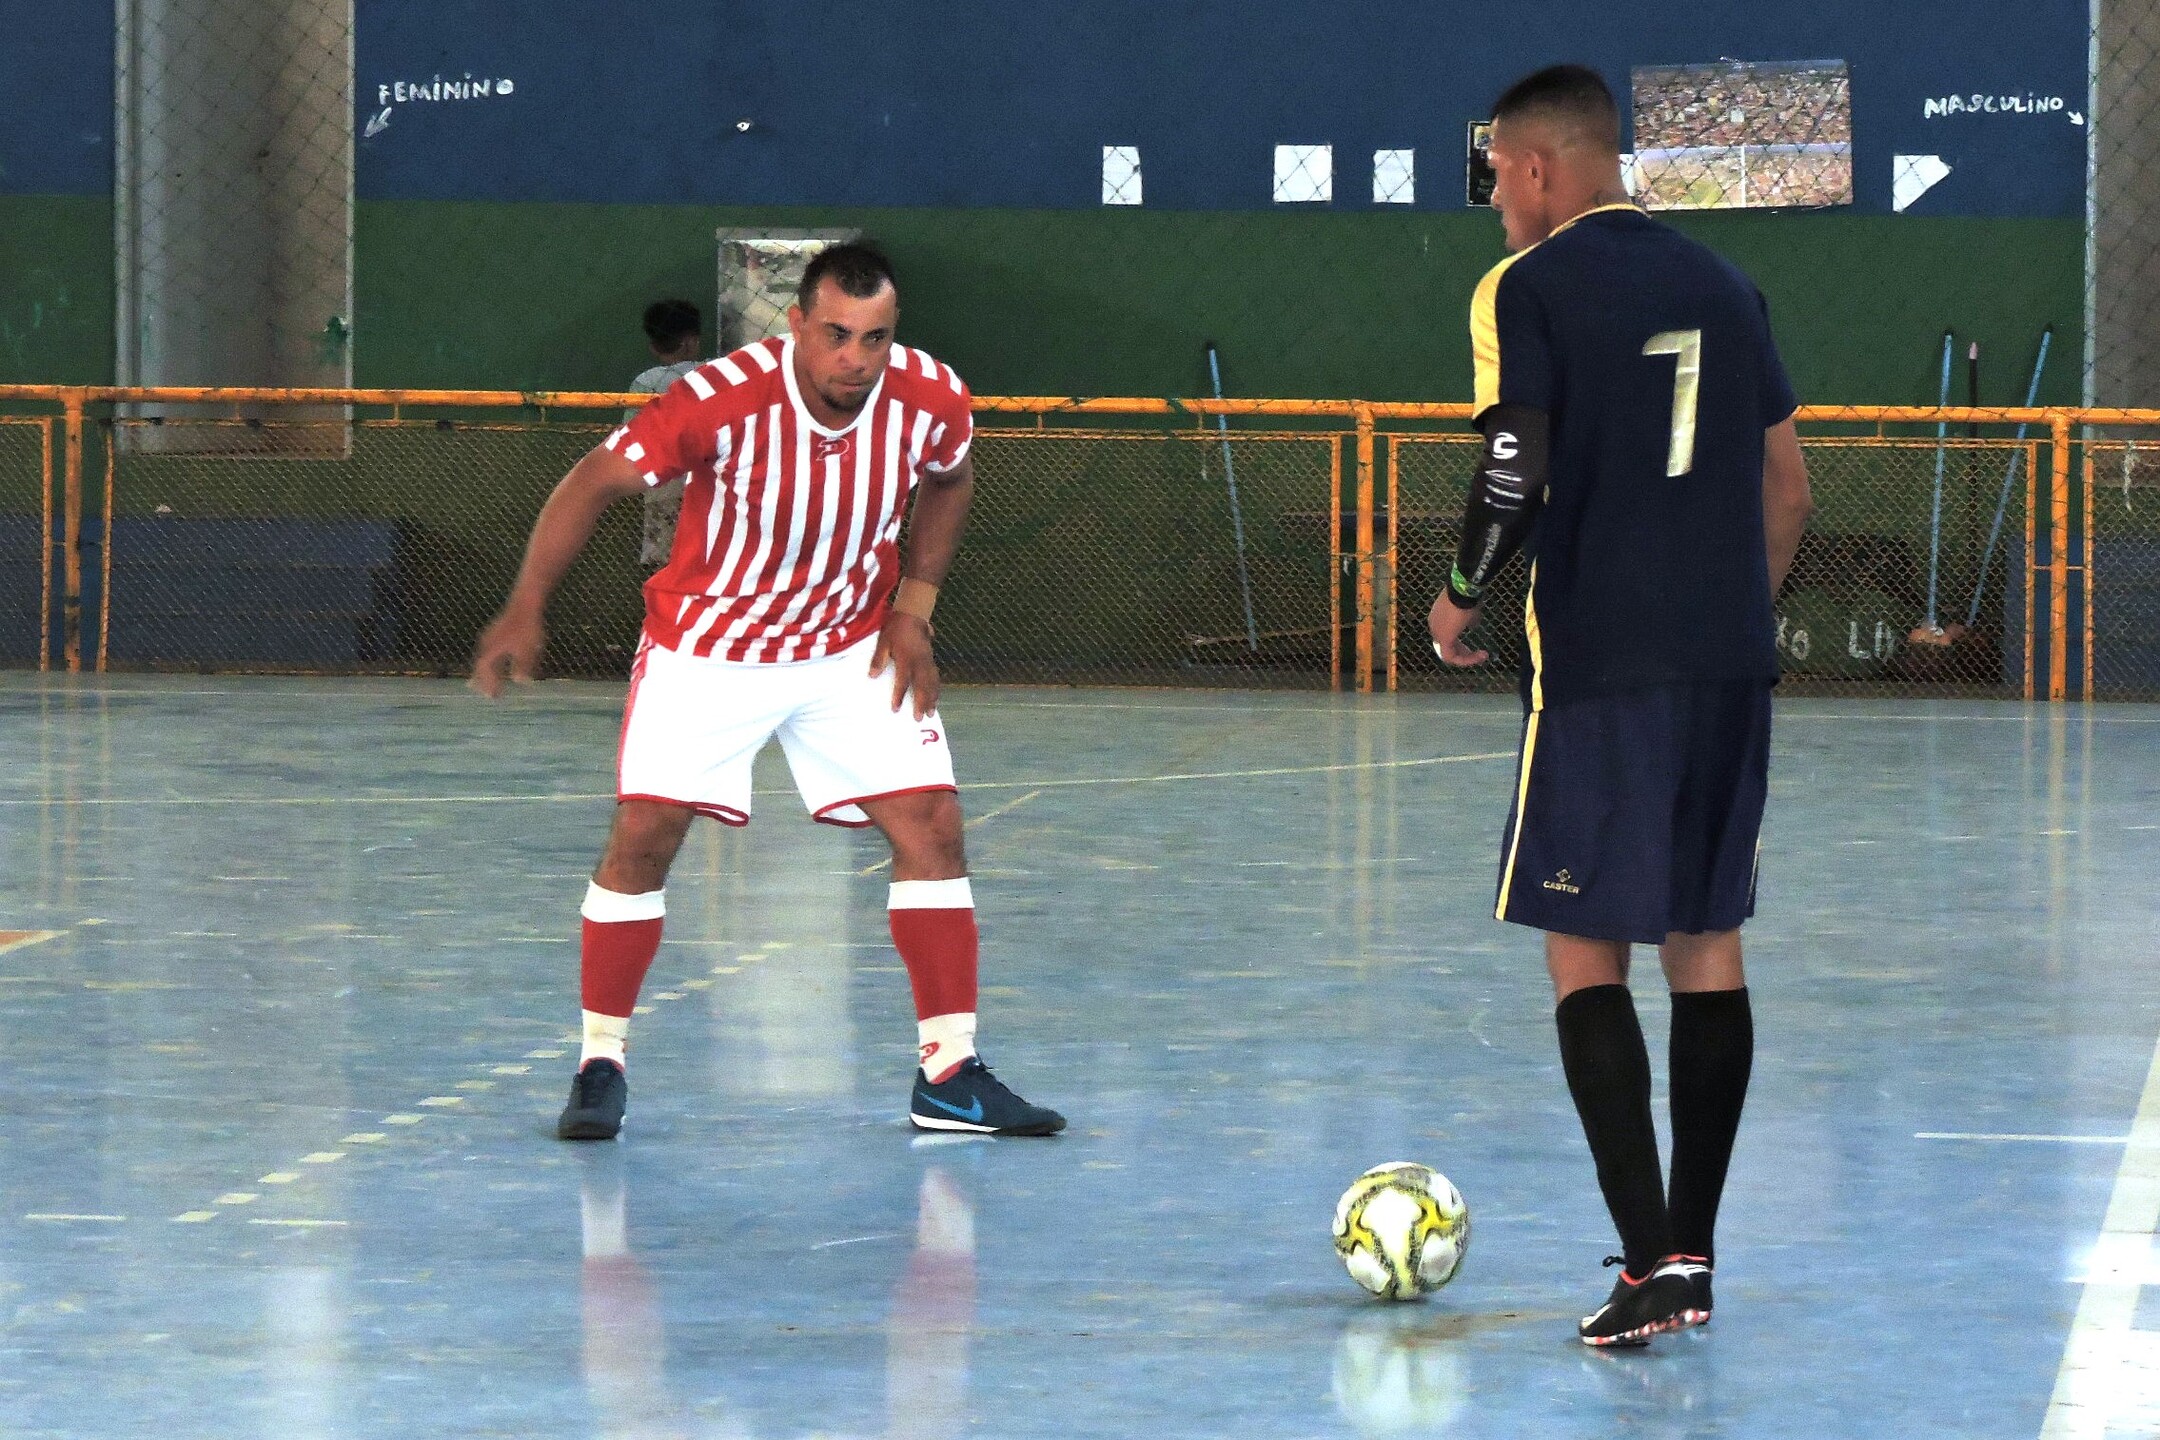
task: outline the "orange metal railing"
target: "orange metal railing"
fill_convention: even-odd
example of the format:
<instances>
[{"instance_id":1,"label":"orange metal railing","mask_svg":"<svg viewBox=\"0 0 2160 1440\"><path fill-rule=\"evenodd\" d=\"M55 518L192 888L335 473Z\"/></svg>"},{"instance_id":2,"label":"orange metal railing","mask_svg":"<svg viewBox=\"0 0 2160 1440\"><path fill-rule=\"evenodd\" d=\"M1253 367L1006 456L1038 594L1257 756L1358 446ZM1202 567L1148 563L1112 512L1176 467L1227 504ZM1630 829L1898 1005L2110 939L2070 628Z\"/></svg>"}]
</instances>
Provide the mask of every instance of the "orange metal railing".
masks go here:
<instances>
[{"instance_id":1,"label":"orange metal railing","mask_svg":"<svg viewBox=\"0 0 2160 1440\"><path fill-rule=\"evenodd\" d=\"M1201 423L1219 416L1289 427L1276 438L1335 435L1327 480L1330 675L1335 686L1365 692L1398 686L1402 488L1396 459L1405 446L1451 433L1466 437L1469 405L1365 402L1360 400L1168 399L1137 397L977 397L976 410L988 425L1032 418L1036 427L1114 426L1119 419ZM1807 406L1797 416L1814 444L1866 444L1896 427L2029 425L2045 433L2023 445L2047 450L2048 472L2044 490L2035 464L2026 465L2023 550L2011 560L2021 571L2024 694L2059 701L2094 694L2094 428L2160 432L2160 411L2042 407ZM106 616L89 629L85 615L86 428L94 411L160 406L232 411L270 407L367 407L398 419L407 412L510 411L521 417L599 414L642 404L649 396L619 393L475 390L274 389L228 387L0 386L0 419L42 429L40 669L56 662L72 672L106 665ZM110 562L111 467L101 509L104 561ZM99 606L109 610L111 586L98 586ZM1351 450L1351 474L1342 474L1345 448Z\"/></svg>"}]
</instances>

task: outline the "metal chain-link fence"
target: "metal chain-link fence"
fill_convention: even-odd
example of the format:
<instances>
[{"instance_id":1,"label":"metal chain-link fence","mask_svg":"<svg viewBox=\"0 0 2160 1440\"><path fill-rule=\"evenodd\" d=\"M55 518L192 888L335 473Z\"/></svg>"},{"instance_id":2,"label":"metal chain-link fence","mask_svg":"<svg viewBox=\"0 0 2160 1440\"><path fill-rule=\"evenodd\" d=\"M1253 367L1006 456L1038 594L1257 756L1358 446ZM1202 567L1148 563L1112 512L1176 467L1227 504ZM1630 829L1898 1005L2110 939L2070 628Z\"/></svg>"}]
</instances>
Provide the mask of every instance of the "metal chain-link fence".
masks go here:
<instances>
[{"instance_id":1,"label":"metal chain-link fence","mask_svg":"<svg viewBox=\"0 0 2160 1440\"><path fill-rule=\"evenodd\" d=\"M52 568L60 552L54 531L54 418L0 415L0 665L28 666L53 653L52 625L59 599Z\"/></svg>"},{"instance_id":2,"label":"metal chain-link fence","mask_svg":"<svg viewBox=\"0 0 2160 1440\"><path fill-rule=\"evenodd\" d=\"M1343 434L1099 428L983 429L974 449L978 483L968 536L940 610L939 643L953 679L1184 684L1326 685L1341 671L1341 604L1331 582L1337 568Z\"/></svg>"},{"instance_id":3,"label":"metal chain-link fence","mask_svg":"<svg viewBox=\"0 0 2160 1440\"><path fill-rule=\"evenodd\" d=\"M2089 405L2128 407L2160 405L2160 0L2106 0L2094 8L2096 24L2092 36L2092 112L2087 144L2087 177L2084 401Z\"/></svg>"},{"instance_id":4,"label":"metal chain-link fence","mask_svg":"<svg viewBox=\"0 0 2160 1440\"><path fill-rule=\"evenodd\" d=\"M538 507L555 482L609 427L573 412L539 417L357 419L340 451L301 457L304 435L278 435L279 421L163 421L156 428L189 430L184 442L158 450L129 442L152 422L124 418L91 422L104 437L111 540L94 514L86 527L97 563L84 581L83 614L97 618L83 645L109 667L461 673L479 629L504 599ZM968 544L940 616L940 646L953 679L1327 685L1337 665L1329 583L1341 435L1103 428L985 429L976 443L980 485ZM635 506L613 506L551 605L548 669L554 675L607 676L626 673L642 617Z\"/></svg>"},{"instance_id":5,"label":"metal chain-link fence","mask_svg":"<svg viewBox=\"0 0 2160 1440\"><path fill-rule=\"evenodd\" d=\"M1962 82L1957 63L1921 63L1908 30L1990 17L1950 13L1815 34L1823 59L1761 53L1787 41L1737 26L1709 44L1682 14L1645 8L1616 29L1633 40L1530 43L1433 82L1383 72L1345 109L1276 82L1287 56L1323 72L1356 55L1385 61L1448 21L1408 6L1396 26L1276 35L1273 20L1188 6L1142 37L1085 8L1060 18L1054 41L1072 87L1024 85L930 105L871 86L836 98L804 82L816 14L775 6L520 14L517 43L503 44L500 6L357 6L345 0L125 0L112 11L54 17L78 47L34 71L57 114L111 118L62 136L114 210L69 231L50 215L53 251L20 268L24 306L84 305L90 278L113 285L113 383L614 389L647 363L636 320L645 303L676 294L725 313L715 250L764 238L864 231L891 249L909 295L908 332L988 394L1210 394L1207 341L1217 342L1229 394L1436 401L1465 393L1468 361L1454 314L1502 247L1495 217L1471 203L1476 166L1462 126L1535 59L1586 59L1610 81L1625 118L1628 175L1640 200L1727 252L1769 291L1810 401L1924 403L1933 399L1932 340L1948 327L1988 348L1992 403L2010 403L2037 333L2053 324L2060 347L2046 400L2121 405L2160 401L2160 245L2152 219L2160 178L2160 0L2103 0L2089 37L2081 13L2001 5L1999 44L2033 50L2045 87L2013 93L1922 93ZM1022 13L983 7L946 23L879 22L890 76L953 44L1024 66L1044 64L1044 33ZM1190 82L1195 106L1169 130L1113 99L1150 76ZM24 373L0 344L0 379L38 384L75 375ZM84 60L110 25L111 80ZM659 95L623 76L684 75ZM709 342L729 338L722 313L707 313Z\"/></svg>"},{"instance_id":6,"label":"metal chain-link fence","mask_svg":"<svg viewBox=\"0 0 2160 1440\"><path fill-rule=\"evenodd\" d=\"M1252 402L1233 419L1159 401L985 401L975 455L979 483L971 528L940 611L940 653L955 680L1509 690L1522 652L1523 561L1502 572L1477 638L1495 657L1478 671L1446 671L1430 656L1424 616L1451 562L1478 443L1458 408ZM0 534L4 658L17 665L462 674L476 634L504 597L539 505L561 475L604 434L624 396L440 397L434 406L349 391L353 420L325 423L322 398L262 391L224 402L245 417L147 420L130 416L132 392L98 392L52 417L0 421L0 488L23 517ZM1831 693L2126 698L2160 693L2160 412L1953 412L1930 426L1926 410L1804 411L1802 432L1818 507L1777 605L1779 659L1793 688ZM613 508L554 601L549 672L597 678L626 672L642 613L637 507ZM73 507L81 566L61 565ZM2099 419L2140 439L2086 441Z\"/></svg>"},{"instance_id":7,"label":"metal chain-link fence","mask_svg":"<svg viewBox=\"0 0 2160 1440\"><path fill-rule=\"evenodd\" d=\"M454 675L468 664L474 637L505 597L537 509L557 480L614 422L573 415L565 419L358 419L349 427L350 443L332 454L295 454L320 436L321 424L168 419L160 428L185 430L183 442L158 450L135 443L153 421L102 420L111 526L96 577L85 586L85 612L99 615L98 650L116 668L210 667L320 672L391 671ZM626 673L640 620L639 516L634 505L612 506L551 608L551 662L560 674Z\"/></svg>"},{"instance_id":8,"label":"metal chain-link fence","mask_svg":"<svg viewBox=\"0 0 2160 1440\"><path fill-rule=\"evenodd\" d=\"M2044 439L1841 436L1810 433L1804 443L1817 508L1776 604L1778 660L1792 689L1843 693L2024 694L2031 618L2025 611L2031 538L2027 526L2034 474L2047 477L2048 448ZM1473 436L1396 438L1390 488L1398 486L1398 574L1405 603L1395 631L1405 687L1484 688L1492 677L1441 667L1424 636L1425 611L1454 558L1467 486L1479 452ZM1521 660L1526 562L1518 558L1499 576L1478 640L1510 676ZM2160 666L2144 685L2160 691ZM1940 474L1940 524L1934 501Z\"/></svg>"},{"instance_id":9,"label":"metal chain-link fence","mask_svg":"<svg viewBox=\"0 0 2160 1440\"><path fill-rule=\"evenodd\" d=\"M561 475L614 424L614 406L646 397L554 396L552 407L354 403L350 421L323 421L324 405L261 391L154 420L126 397L85 404L80 422L27 418L0 430L0 487L73 499L79 515L79 575L38 577L35 564L65 547L27 528L0 575L16 608L0 661L61 667L462 674L479 630L504 599L540 504ZM1305 416L1255 431L1177 416L1065 416L1055 427L985 412L974 452L980 480L968 538L939 617L941 654L955 680L1326 686L1346 680L1359 593L1342 551L1357 541L1356 496L1343 491L1349 435L1338 419ZM549 674L597 677L626 673L642 617L637 506L611 508L550 606ZM40 439L65 427L82 431L81 459L71 478Z\"/></svg>"},{"instance_id":10,"label":"metal chain-link fence","mask_svg":"<svg viewBox=\"0 0 2160 1440\"><path fill-rule=\"evenodd\" d=\"M2099 697L2160 696L2160 434L2147 429L2142 440L2100 441L2084 446L2077 523L2090 540L2083 554L2090 560L2079 587L2086 693Z\"/></svg>"},{"instance_id":11,"label":"metal chain-link fence","mask_svg":"<svg viewBox=\"0 0 2160 1440\"><path fill-rule=\"evenodd\" d=\"M636 315L665 294L709 305L708 349L773 330L808 245L864 232L893 254L906 296L904 339L951 361L981 395L1269 395L1442 402L1468 393L1467 295L1502 250L1498 220L1477 204L1476 122L1435 127L1429 86L1294 133L1218 93L1170 137L1113 113L1076 148L1070 110L1015 91L991 108L853 110L767 81L801 63L786 7L751 7L768 34L698 12L534 12L516 48L489 46L487 7L357 7L347 0L124 0L111 15L111 93L91 58L106 20L60 8L22 44L78 30L83 44L35 68L39 93L85 92L43 148L78 156L106 215L46 203L0 136L0 380L275 386L617 387L649 363ZM1899 24L1823 38L1824 58L1711 58L1671 16L1629 22L1652 66L1594 53L1625 114L1626 177L1640 203L1725 253L1760 283L1803 399L1820 509L1778 609L1791 683L1853 693L2160 694L2150 635L2160 633L2160 430L2120 409L2160 405L2160 0L2103 0L2089 13L1990 10L2001 44L2034 56L2032 89L1973 91L1953 66L1906 66ZM266 389L217 407L103 394L71 425L55 392L0 402L0 664L81 663L454 671L507 580L541 494L609 419L605 408L299 403ZM1362 444L1344 399L1303 416L1103 415L985 409L979 508L940 631L960 678L1505 687L1503 607L1520 604L1520 580L1503 577L1490 674L1441 675L1423 639L1474 451L1463 430L1381 413ZM639 577L612 515L557 606L558 672L612 674L634 642ZM627 114L585 61L598 54L625 73L654 58L703 67L708 92ZM1839 423L1838 404L2035 406L2025 425L2000 418ZM1034 23L989 8L919 43L1012 44L1023 61L1043 43ZM1206 75L1226 87L1283 51L1257 18L1232 46L1208 45ZM1078 11L1057 34L1070 66L1133 62ZM1444 99L1474 117L1510 75L1477 73ZM1316 63L1367 41L1341 31L1305 39ZM880 32L899 74L924 25ZM1182 11L1147 44L1181 60Z\"/></svg>"},{"instance_id":12,"label":"metal chain-link fence","mask_svg":"<svg viewBox=\"0 0 2160 1440\"><path fill-rule=\"evenodd\" d=\"M349 386L355 219L354 24L350 0L122 0L114 8L115 379L123 385Z\"/></svg>"},{"instance_id":13,"label":"metal chain-link fence","mask_svg":"<svg viewBox=\"0 0 2160 1440\"><path fill-rule=\"evenodd\" d=\"M1652 210L1825 207L1853 202L1851 83L1847 67L1841 60L1751 64L1740 62L1636 68L1632 75L1633 149L1624 175L1636 200Z\"/></svg>"}]
</instances>

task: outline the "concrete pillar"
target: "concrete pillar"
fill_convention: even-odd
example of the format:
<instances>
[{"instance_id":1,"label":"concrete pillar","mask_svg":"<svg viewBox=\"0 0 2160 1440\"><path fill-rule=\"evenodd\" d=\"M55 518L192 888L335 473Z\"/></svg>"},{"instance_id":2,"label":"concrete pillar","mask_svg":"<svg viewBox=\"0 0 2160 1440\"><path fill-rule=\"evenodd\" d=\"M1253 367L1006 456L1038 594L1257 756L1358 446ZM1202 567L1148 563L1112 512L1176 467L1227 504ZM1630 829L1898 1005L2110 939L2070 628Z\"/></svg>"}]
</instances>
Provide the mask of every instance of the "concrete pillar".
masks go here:
<instances>
[{"instance_id":1,"label":"concrete pillar","mask_svg":"<svg viewBox=\"0 0 2160 1440\"><path fill-rule=\"evenodd\" d=\"M352 0L119 0L116 10L116 210L118 379L124 384L347 385L351 378L354 109Z\"/></svg>"},{"instance_id":2,"label":"concrete pillar","mask_svg":"<svg viewBox=\"0 0 2160 1440\"><path fill-rule=\"evenodd\" d=\"M2088 402L2104 406L2160 407L2160 0L2094 0L2094 94L2090 136L2092 181L2088 257Z\"/></svg>"}]
</instances>

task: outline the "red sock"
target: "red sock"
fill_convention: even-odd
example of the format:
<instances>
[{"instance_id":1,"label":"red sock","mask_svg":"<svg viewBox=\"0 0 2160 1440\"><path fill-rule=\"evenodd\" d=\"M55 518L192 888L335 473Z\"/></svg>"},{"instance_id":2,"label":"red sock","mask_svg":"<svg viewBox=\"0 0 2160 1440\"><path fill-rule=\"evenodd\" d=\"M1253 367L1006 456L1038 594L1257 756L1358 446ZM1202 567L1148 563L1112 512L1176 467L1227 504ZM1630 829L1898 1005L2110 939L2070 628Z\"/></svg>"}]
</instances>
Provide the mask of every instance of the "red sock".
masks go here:
<instances>
[{"instance_id":1,"label":"red sock","mask_svg":"<svg viewBox=\"0 0 2160 1440\"><path fill-rule=\"evenodd\" d=\"M659 948L664 922L664 891L625 895L590 885L582 911L581 1005L585 1015L586 1053L580 1061L602 1055L620 1062L622 1040L640 988Z\"/></svg>"},{"instance_id":2,"label":"red sock","mask_svg":"<svg viewBox=\"0 0 2160 1440\"><path fill-rule=\"evenodd\" d=\"M974 1053L979 937L969 881L960 879L895 882L891 888L889 919L895 944L909 972L919 1023L918 1031L922 1068L933 1083L945 1078Z\"/></svg>"},{"instance_id":3,"label":"red sock","mask_svg":"<svg viewBox=\"0 0 2160 1440\"><path fill-rule=\"evenodd\" d=\"M908 970L919 1020L945 1014L974 1012L977 1003L978 929L974 909L926 909L902 908L888 912L894 942Z\"/></svg>"}]
</instances>

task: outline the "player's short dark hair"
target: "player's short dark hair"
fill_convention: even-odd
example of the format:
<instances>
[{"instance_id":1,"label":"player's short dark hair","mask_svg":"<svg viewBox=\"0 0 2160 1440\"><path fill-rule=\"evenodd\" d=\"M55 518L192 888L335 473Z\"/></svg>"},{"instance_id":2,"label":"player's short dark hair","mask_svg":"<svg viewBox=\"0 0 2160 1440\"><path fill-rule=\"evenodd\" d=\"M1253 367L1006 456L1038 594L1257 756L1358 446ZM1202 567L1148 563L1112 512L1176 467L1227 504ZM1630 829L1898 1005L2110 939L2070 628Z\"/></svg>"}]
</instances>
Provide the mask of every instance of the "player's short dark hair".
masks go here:
<instances>
[{"instance_id":1,"label":"player's short dark hair","mask_svg":"<svg viewBox=\"0 0 2160 1440\"><path fill-rule=\"evenodd\" d=\"M875 245L862 241L851 241L830 246L816 254L806 266L798 289L797 302L806 313L812 308L819 285L829 277L844 294L857 298L871 298L887 285L897 288L896 277L890 261Z\"/></svg>"},{"instance_id":2,"label":"player's short dark hair","mask_svg":"<svg viewBox=\"0 0 2160 1440\"><path fill-rule=\"evenodd\" d=\"M1496 101L1492 111L1495 122L1511 119L1535 119L1558 123L1577 138L1617 154L1620 147L1620 118L1617 101L1600 73L1584 65L1568 63L1547 67L1515 81Z\"/></svg>"},{"instance_id":3,"label":"player's short dark hair","mask_svg":"<svg viewBox=\"0 0 2160 1440\"><path fill-rule=\"evenodd\" d=\"M645 308L642 319L644 332L653 346L663 349L673 349L685 339L703 334L702 313L694 303L678 299L663 299Z\"/></svg>"}]
</instances>

